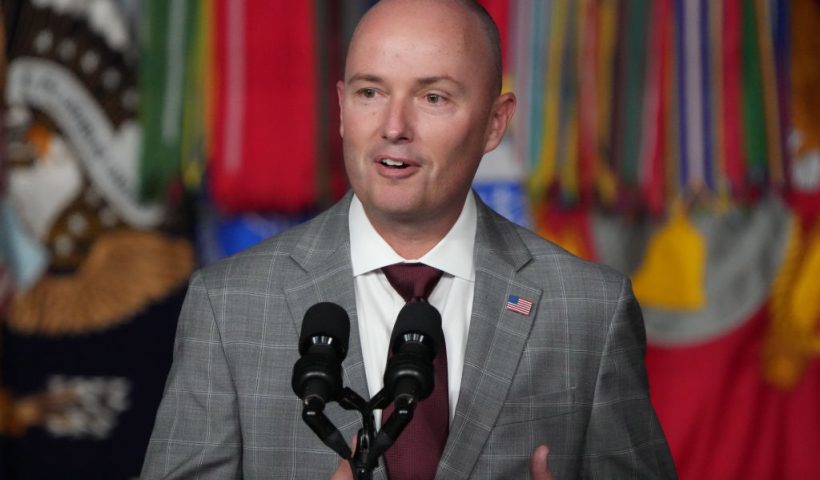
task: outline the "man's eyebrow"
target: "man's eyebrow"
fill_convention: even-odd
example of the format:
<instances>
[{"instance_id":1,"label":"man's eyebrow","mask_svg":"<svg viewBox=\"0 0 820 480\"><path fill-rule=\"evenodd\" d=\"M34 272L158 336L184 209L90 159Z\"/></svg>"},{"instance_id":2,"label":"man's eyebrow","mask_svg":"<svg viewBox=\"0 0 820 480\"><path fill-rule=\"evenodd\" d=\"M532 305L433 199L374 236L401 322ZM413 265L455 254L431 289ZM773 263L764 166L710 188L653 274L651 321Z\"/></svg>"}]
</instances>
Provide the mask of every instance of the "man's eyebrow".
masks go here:
<instances>
[{"instance_id":1,"label":"man's eyebrow","mask_svg":"<svg viewBox=\"0 0 820 480\"><path fill-rule=\"evenodd\" d=\"M447 82L455 84L459 89L464 89L464 85L457 80L447 75L443 75L439 76L424 77L417 80L417 83L422 86L427 86L442 82Z\"/></svg>"},{"instance_id":2,"label":"man's eyebrow","mask_svg":"<svg viewBox=\"0 0 820 480\"><path fill-rule=\"evenodd\" d=\"M464 89L464 85L462 83L448 75L439 75L437 76L423 77L416 80L416 83L421 86L428 86L443 82L448 82L453 84L458 88L462 90ZM361 82L365 82L381 84L384 83L384 79L378 75L359 73L351 76L347 81L347 83Z\"/></svg>"},{"instance_id":3,"label":"man's eyebrow","mask_svg":"<svg viewBox=\"0 0 820 480\"><path fill-rule=\"evenodd\" d=\"M353 83L358 81L374 83L383 83L383 79L377 75L369 74L355 74L348 79L347 83Z\"/></svg>"}]
</instances>

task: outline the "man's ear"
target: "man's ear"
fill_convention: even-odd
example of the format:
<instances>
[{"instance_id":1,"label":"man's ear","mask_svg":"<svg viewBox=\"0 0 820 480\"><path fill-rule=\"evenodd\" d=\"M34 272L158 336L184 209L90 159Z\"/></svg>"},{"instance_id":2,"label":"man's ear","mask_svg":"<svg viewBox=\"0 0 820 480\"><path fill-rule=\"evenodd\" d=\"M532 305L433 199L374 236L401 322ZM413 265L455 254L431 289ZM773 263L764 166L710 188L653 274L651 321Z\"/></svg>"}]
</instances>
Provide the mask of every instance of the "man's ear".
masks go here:
<instances>
[{"instance_id":1,"label":"man's ear","mask_svg":"<svg viewBox=\"0 0 820 480\"><path fill-rule=\"evenodd\" d=\"M515 111L517 101L515 95L510 91L499 96L494 102L492 108L486 134L484 153L494 150L500 143L509 126L512 117Z\"/></svg>"},{"instance_id":2,"label":"man's ear","mask_svg":"<svg viewBox=\"0 0 820 480\"><path fill-rule=\"evenodd\" d=\"M341 137L344 137L344 123L343 119L344 111L343 103L344 85L344 80L340 80L336 82L336 87L340 113L340 123L339 132Z\"/></svg>"}]
</instances>

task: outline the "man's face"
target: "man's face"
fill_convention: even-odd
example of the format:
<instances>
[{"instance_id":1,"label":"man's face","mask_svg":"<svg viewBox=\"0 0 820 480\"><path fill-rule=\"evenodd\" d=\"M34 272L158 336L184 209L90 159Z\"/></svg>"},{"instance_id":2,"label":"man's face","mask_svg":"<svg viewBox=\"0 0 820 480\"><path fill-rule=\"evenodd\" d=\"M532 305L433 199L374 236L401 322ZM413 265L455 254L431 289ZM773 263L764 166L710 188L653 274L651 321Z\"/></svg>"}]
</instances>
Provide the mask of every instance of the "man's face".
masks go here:
<instances>
[{"instance_id":1,"label":"man's face","mask_svg":"<svg viewBox=\"0 0 820 480\"><path fill-rule=\"evenodd\" d=\"M338 83L345 164L351 185L372 221L424 222L442 216L454 218L459 214L482 155L497 146L506 127L506 117L500 132L494 113L499 102L491 92L491 57L488 42L470 14L436 2L396 2L378 11L371 11L357 31L348 54L344 82Z\"/></svg>"}]
</instances>

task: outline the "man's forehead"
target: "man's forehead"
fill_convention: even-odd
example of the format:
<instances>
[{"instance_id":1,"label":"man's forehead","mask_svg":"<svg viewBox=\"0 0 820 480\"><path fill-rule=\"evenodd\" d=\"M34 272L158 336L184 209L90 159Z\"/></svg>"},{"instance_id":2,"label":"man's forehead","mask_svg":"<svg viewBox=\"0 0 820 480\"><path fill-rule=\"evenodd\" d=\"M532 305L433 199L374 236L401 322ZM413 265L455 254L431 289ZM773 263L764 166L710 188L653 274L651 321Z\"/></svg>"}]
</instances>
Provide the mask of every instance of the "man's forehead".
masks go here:
<instances>
[{"instance_id":1,"label":"man's forehead","mask_svg":"<svg viewBox=\"0 0 820 480\"><path fill-rule=\"evenodd\" d=\"M406 78L406 80L419 86L433 86L441 84L448 85L461 90L465 89L464 83L458 79L444 73L443 75L435 75L412 77ZM370 73L354 73L345 81L349 83L370 83L378 85L390 83L391 79L386 76Z\"/></svg>"},{"instance_id":2,"label":"man's forehead","mask_svg":"<svg viewBox=\"0 0 820 480\"><path fill-rule=\"evenodd\" d=\"M431 61L427 61L425 56L412 56L408 58L404 58L400 55L395 56L361 55L362 62L349 58L345 71L344 81L349 84L367 83L376 85L393 86L403 85L408 87L443 86L454 89L467 90L466 85L472 83L476 80L471 64L463 59L456 56L449 56Z\"/></svg>"},{"instance_id":3,"label":"man's forehead","mask_svg":"<svg viewBox=\"0 0 820 480\"><path fill-rule=\"evenodd\" d=\"M479 17L461 2L454 0L382 0L369 11L358 25L351 40L345 64L345 80L349 82L355 75L366 74L390 79L401 73L401 80L451 77L462 84L487 83L494 84L493 79L497 76L495 54Z\"/></svg>"}]
</instances>

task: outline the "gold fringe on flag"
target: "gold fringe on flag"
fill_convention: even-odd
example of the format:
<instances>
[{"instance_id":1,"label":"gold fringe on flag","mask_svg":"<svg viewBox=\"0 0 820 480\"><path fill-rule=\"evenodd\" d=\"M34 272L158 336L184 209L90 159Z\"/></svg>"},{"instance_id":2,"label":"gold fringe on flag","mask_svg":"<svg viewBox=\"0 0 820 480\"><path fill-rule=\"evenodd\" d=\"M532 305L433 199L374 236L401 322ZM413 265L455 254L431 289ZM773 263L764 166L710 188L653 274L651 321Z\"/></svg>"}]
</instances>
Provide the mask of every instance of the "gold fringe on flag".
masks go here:
<instances>
[{"instance_id":1,"label":"gold fringe on flag","mask_svg":"<svg viewBox=\"0 0 820 480\"><path fill-rule=\"evenodd\" d=\"M773 285L771 305L771 321L763 349L763 376L769 383L784 390L790 390L798 384L809 361L820 354L820 281L820 221L815 221L813 227L804 229L809 233L804 233L799 220L795 219L792 223L784 264Z\"/></svg>"},{"instance_id":2,"label":"gold fringe on flag","mask_svg":"<svg viewBox=\"0 0 820 480\"><path fill-rule=\"evenodd\" d=\"M11 328L22 333L55 336L96 332L120 324L153 302L161 299L187 280L194 267L194 255L190 242L158 233L123 229L104 234L93 245L86 261L72 274L46 274L30 289L18 295L10 307L8 323Z\"/></svg>"},{"instance_id":3,"label":"gold fringe on flag","mask_svg":"<svg viewBox=\"0 0 820 480\"><path fill-rule=\"evenodd\" d=\"M707 249L706 242L699 230L693 225L689 218L690 207L686 207L680 199L673 206L669 220L652 236L647 247L643 262L632 275L634 293L641 304L661 309L699 311L706 303L705 277Z\"/></svg>"}]
</instances>

